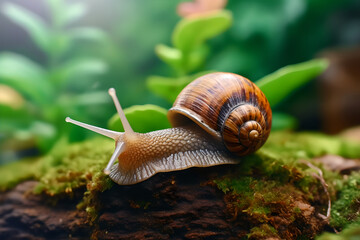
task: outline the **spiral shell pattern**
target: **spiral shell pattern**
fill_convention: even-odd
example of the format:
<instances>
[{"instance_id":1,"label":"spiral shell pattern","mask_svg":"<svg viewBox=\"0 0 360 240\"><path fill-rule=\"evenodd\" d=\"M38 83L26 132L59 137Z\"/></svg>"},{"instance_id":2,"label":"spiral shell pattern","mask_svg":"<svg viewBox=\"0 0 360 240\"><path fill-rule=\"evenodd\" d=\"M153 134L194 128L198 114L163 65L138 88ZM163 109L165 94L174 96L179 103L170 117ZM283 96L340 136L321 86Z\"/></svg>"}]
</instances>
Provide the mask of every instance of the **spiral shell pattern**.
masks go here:
<instances>
[{"instance_id":1,"label":"spiral shell pattern","mask_svg":"<svg viewBox=\"0 0 360 240\"><path fill-rule=\"evenodd\" d=\"M249 80L237 74L219 72L205 75L195 80L186 87L182 91L177 98L173 106L168 113L168 118L174 127L183 125L192 120L209 133L214 136L222 139L227 149L233 153L240 156L249 154L257 150L264 144L268 137L271 129L272 113L269 103L262 91L253 83Z\"/></svg>"}]
</instances>

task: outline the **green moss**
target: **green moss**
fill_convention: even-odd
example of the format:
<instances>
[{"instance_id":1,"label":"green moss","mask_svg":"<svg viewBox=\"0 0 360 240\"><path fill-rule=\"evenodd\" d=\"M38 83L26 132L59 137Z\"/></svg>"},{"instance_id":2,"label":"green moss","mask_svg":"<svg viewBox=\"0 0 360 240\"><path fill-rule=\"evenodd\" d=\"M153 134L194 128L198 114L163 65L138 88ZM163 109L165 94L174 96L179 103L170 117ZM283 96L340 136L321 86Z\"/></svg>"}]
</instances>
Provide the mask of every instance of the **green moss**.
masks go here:
<instances>
[{"instance_id":1,"label":"green moss","mask_svg":"<svg viewBox=\"0 0 360 240\"><path fill-rule=\"evenodd\" d=\"M20 161L11 163L0 167L0 191L4 191L12 188L18 184L20 182L31 179L36 179L38 178L40 173L41 163L40 159L36 158L31 158L33 159L24 159Z\"/></svg>"},{"instance_id":2,"label":"green moss","mask_svg":"<svg viewBox=\"0 0 360 240\"><path fill-rule=\"evenodd\" d=\"M279 235L277 233L276 229L271 226L267 224L263 224L258 227L253 227L248 235L249 240L250 239L264 239L273 237L274 238L280 239Z\"/></svg>"},{"instance_id":3,"label":"green moss","mask_svg":"<svg viewBox=\"0 0 360 240\"><path fill-rule=\"evenodd\" d=\"M72 145L61 151L61 153L51 154L44 158L43 159L43 168L44 174L39 179L39 183L35 190L36 193L44 193L52 196L64 193L71 195L74 189L78 189L84 187L97 188L102 189L97 185L108 185L108 183L104 180L105 176L101 178L103 169L111 155L114 147L114 143L106 139L97 139Z\"/></svg>"},{"instance_id":4,"label":"green moss","mask_svg":"<svg viewBox=\"0 0 360 240\"><path fill-rule=\"evenodd\" d=\"M320 236L317 237L316 240L356 240L360 239L360 223L356 223L354 224L348 225L346 229L345 229L339 233L335 234L336 233L325 233Z\"/></svg>"},{"instance_id":5,"label":"green moss","mask_svg":"<svg viewBox=\"0 0 360 240\"><path fill-rule=\"evenodd\" d=\"M83 194L82 200L76 207L85 210L88 214L88 222L92 225L96 222L98 210L101 206L98 196L100 193L110 188L113 184L109 177L103 174L103 169L106 165L112 154L114 146L114 142L107 139L100 138L68 146L65 149L60 147L54 152L42 159L43 175L38 178L39 183L34 190L35 193L48 195L61 198L66 197L73 197L76 193Z\"/></svg>"},{"instance_id":6,"label":"green moss","mask_svg":"<svg viewBox=\"0 0 360 240\"><path fill-rule=\"evenodd\" d=\"M337 138L315 133L304 133L296 134L288 132L274 132L263 148L255 154L244 158L242 162L237 165L237 171L214 181L221 190L226 194L225 198L229 212L240 221L247 220L250 226L249 237L256 239L262 239L261 234L269 234L264 236L270 237L269 231L264 231L264 227L270 227L276 235L286 239L301 238L312 238L321 228L321 220L312 227L307 226L306 222L311 220L311 216L316 219L312 205L320 206L317 211L325 213L327 208L327 198L322 185L318 179L313 176L319 172L303 163L307 162L322 168L312 158L328 154L340 155L346 157L360 157L360 145ZM355 176L356 181L349 178L352 187L348 184L349 191L346 187L341 189L337 186L344 181L339 174L322 169L325 180L329 185L328 190L336 200L336 192L341 193L339 198L340 203L335 202L334 208L339 204L339 214L341 208L352 206L354 202L360 200L356 194L354 187L360 180L359 176ZM336 226L342 226L349 218L350 213L356 213L357 209L349 209L348 214L343 211L341 215L343 219L334 221L342 221ZM279 230L286 225L287 231ZM283 222L277 226L276 221ZM348 199L341 202L341 198ZM332 213L336 213L335 208Z\"/></svg>"},{"instance_id":7,"label":"green moss","mask_svg":"<svg viewBox=\"0 0 360 240\"><path fill-rule=\"evenodd\" d=\"M280 153L285 156L305 158L310 158L326 154L330 154L342 156L346 158L360 158L360 144L358 143L345 140L336 136L331 136L319 133L314 133L306 132L302 133L282 132L272 132L269 139L263 148L269 149L273 152Z\"/></svg>"},{"instance_id":8,"label":"green moss","mask_svg":"<svg viewBox=\"0 0 360 240\"><path fill-rule=\"evenodd\" d=\"M333 204L331 214L331 225L337 228L341 229L352 223L356 223L360 226L360 213L359 215L360 209L360 173L354 173L347 177L342 181L338 181L337 187L338 193L337 200Z\"/></svg>"}]
</instances>

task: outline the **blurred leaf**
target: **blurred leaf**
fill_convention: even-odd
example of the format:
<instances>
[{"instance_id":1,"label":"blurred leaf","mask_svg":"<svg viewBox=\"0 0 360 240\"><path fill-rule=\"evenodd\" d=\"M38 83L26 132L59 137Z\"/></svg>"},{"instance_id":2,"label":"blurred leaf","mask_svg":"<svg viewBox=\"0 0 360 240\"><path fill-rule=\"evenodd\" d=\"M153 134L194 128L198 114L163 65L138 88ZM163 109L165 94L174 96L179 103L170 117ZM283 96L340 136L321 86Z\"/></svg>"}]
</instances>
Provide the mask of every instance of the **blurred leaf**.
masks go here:
<instances>
[{"instance_id":1,"label":"blurred leaf","mask_svg":"<svg viewBox=\"0 0 360 240\"><path fill-rule=\"evenodd\" d=\"M92 92L81 94L79 94L75 96L62 96L62 97L59 101L62 105L67 106L71 105L72 106L83 106L101 104L109 103L111 99L106 91L95 91L97 92Z\"/></svg>"},{"instance_id":2,"label":"blurred leaf","mask_svg":"<svg viewBox=\"0 0 360 240\"><path fill-rule=\"evenodd\" d=\"M26 113L25 109L24 108L16 109L12 108L11 106L2 104L0 102L0 117L1 115L0 121L1 119L10 118L23 118Z\"/></svg>"},{"instance_id":3,"label":"blurred leaf","mask_svg":"<svg viewBox=\"0 0 360 240\"><path fill-rule=\"evenodd\" d=\"M50 34L44 21L35 14L22 7L11 3L5 3L2 8L2 12L9 18L24 29L30 35L33 40L42 50L46 52L49 50Z\"/></svg>"},{"instance_id":4,"label":"blurred leaf","mask_svg":"<svg viewBox=\"0 0 360 240\"><path fill-rule=\"evenodd\" d=\"M48 6L50 10L50 15L52 19L54 25L58 27L61 27L61 24L63 20L63 15L64 17L66 9L65 6L65 1L63 0L48 0L44 2L48 5Z\"/></svg>"},{"instance_id":5,"label":"blurred leaf","mask_svg":"<svg viewBox=\"0 0 360 240\"><path fill-rule=\"evenodd\" d=\"M296 129L298 125L298 122L296 118L290 115L283 113L278 113L276 112L272 114L272 125L271 129L272 131L281 130L289 130Z\"/></svg>"},{"instance_id":6,"label":"blurred leaf","mask_svg":"<svg viewBox=\"0 0 360 240\"><path fill-rule=\"evenodd\" d=\"M48 0L44 2L46 2L51 10L50 15L52 19L52 25L53 29L59 29L61 30L56 32L65 35L65 33L63 30L66 26L74 22L79 19L85 15L87 9L86 5L82 2L78 2L72 3L62 0ZM53 36L56 33L52 32ZM67 37L68 37L67 31L66 33Z\"/></svg>"},{"instance_id":7,"label":"blurred leaf","mask_svg":"<svg viewBox=\"0 0 360 240\"><path fill-rule=\"evenodd\" d=\"M52 61L57 62L62 56L68 50L71 43L70 40L71 40L67 34L61 31L57 32L52 33L51 38L48 54L49 59L54 60ZM57 68L57 63L55 63L55 64Z\"/></svg>"},{"instance_id":8,"label":"blurred leaf","mask_svg":"<svg viewBox=\"0 0 360 240\"><path fill-rule=\"evenodd\" d=\"M52 98L53 92L52 87L49 82L46 78L46 73L43 68L31 60L20 55L13 53L0 53L0 81L14 88L32 99L40 105L45 102Z\"/></svg>"},{"instance_id":9,"label":"blurred leaf","mask_svg":"<svg viewBox=\"0 0 360 240\"><path fill-rule=\"evenodd\" d=\"M49 123L40 121L33 121L31 127L30 126L30 131L37 137L39 137L49 139L50 139L56 136L57 131L55 126Z\"/></svg>"},{"instance_id":10,"label":"blurred leaf","mask_svg":"<svg viewBox=\"0 0 360 240\"><path fill-rule=\"evenodd\" d=\"M241 74L253 76L255 74L263 77L266 73L260 74L264 70L263 68L257 69L255 67L259 66L260 59L262 58L260 53L256 53L252 50L245 44L237 44L239 45L231 44L224 44L220 51L206 61L206 67L210 69L215 69L219 71L226 72L241 72Z\"/></svg>"},{"instance_id":11,"label":"blurred leaf","mask_svg":"<svg viewBox=\"0 0 360 240\"><path fill-rule=\"evenodd\" d=\"M56 74L56 80L62 83L67 81L77 76L85 76L102 74L106 72L108 67L107 68L107 64L103 61L99 59L93 58L86 58L82 59L73 59L69 61L60 68L60 66Z\"/></svg>"},{"instance_id":12,"label":"blurred leaf","mask_svg":"<svg viewBox=\"0 0 360 240\"><path fill-rule=\"evenodd\" d=\"M184 57L182 53L179 49L169 47L162 44L156 45L155 51L159 58L172 67L181 74L183 75L196 69L204 63L205 59L209 52L209 48L204 45L199 46L195 48L188 54L186 59L182 58Z\"/></svg>"},{"instance_id":13,"label":"blurred leaf","mask_svg":"<svg viewBox=\"0 0 360 240\"><path fill-rule=\"evenodd\" d=\"M206 59L206 58L210 51L208 47L205 45L200 45L200 46L193 49L188 56L188 57L187 61L184 62L186 71L189 72L193 71L197 69L202 65L203 65Z\"/></svg>"},{"instance_id":14,"label":"blurred leaf","mask_svg":"<svg viewBox=\"0 0 360 240\"><path fill-rule=\"evenodd\" d=\"M63 13L64 15L64 24L69 24L81 18L85 15L87 9L86 8L85 4L81 2L75 2L77 3L70 4L65 8L67 8L65 12Z\"/></svg>"},{"instance_id":15,"label":"blurred leaf","mask_svg":"<svg viewBox=\"0 0 360 240\"><path fill-rule=\"evenodd\" d=\"M0 145L5 142L16 141L15 145L15 149L24 147L18 141L26 141L33 138L33 133L31 130L31 126L34 120L34 119L29 113L26 108L16 109L11 108L8 106L0 104Z\"/></svg>"},{"instance_id":16,"label":"blurred leaf","mask_svg":"<svg viewBox=\"0 0 360 240\"><path fill-rule=\"evenodd\" d=\"M142 133L163 129L170 128L170 124L167 118L167 110L163 108L156 105L147 104L145 105L138 105L132 106L124 110L126 116L130 124L134 131ZM124 131L120 120L118 114L115 114L109 121L109 128L113 130L122 132Z\"/></svg>"},{"instance_id":17,"label":"blurred leaf","mask_svg":"<svg viewBox=\"0 0 360 240\"><path fill-rule=\"evenodd\" d=\"M73 100L73 103L77 105L84 105L82 106L89 105L102 104L109 103L111 100L107 92L105 91L99 91L97 92L93 92L81 94L77 95Z\"/></svg>"},{"instance_id":18,"label":"blurred leaf","mask_svg":"<svg viewBox=\"0 0 360 240\"><path fill-rule=\"evenodd\" d=\"M175 69L177 70L181 69L182 59L182 52L179 50L175 48L172 48L162 44L160 44L155 47L155 51L159 58L165 62L167 64L171 66Z\"/></svg>"},{"instance_id":19,"label":"blurred leaf","mask_svg":"<svg viewBox=\"0 0 360 240\"><path fill-rule=\"evenodd\" d=\"M36 144L42 152L46 152L50 150L57 140L57 129L53 124L45 122L39 121L34 121L31 126L29 130L32 136L35 136Z\"/></svg>"},{"instance_id":20,"label":"blurred leaf","mask_svg":"<svg viewBox=\"0 0 360 240\"><path fill-rule=\"evenodd\" d=\"M14 135L15 132L21 130L28 129L33 119L32 118L28 113L25 108L18 109L14 109L9 106L0 104L0 132L3 134L9 134Z\"/></svg>"},{"instance_id":21,"label":"blurred leaf","mask_svg":"<svg viewBox=\"0 0 360 240\"><path fill-rule=\"evenodd\" d=\"M274 106L286 97L293 91L300 87L320 74L328 67L328 61L324 59L316 59L309 61L284 67L271 74L268 75L256 82L257 86L262 90L269 101L271 106Z\"/></svg>"},{"instance_id":22,"label":"blurred leaf","mask_svg":"<svg viewBox=\"0 0 360 240\"><path fill-rule=\"evenodd\" d=\"M151 76L147 79L146 83L148 88L154 93L162 97L168 101L168 102L173 103L183 88L195 79L205 74L213 72L214 71L204 71L206 72L201 72L190 76L186 76L177 78L172 78L157 76Z\"/></svg>"},{"instance_id":23,"label":"blurred leaf","mask_svg":"<svg viewBox=\"0 0 360 240\"><path fill-rule=\"evenodd\" d=\"M68 32L70 36L74 39L86 40L91 41L100 41L98 42L107 41L108 39L106 33L99 29L90 27L81 27L77 28L73 28Z\"/></svg>"},{"instance_id":24,"label":"blurred leaf","mask_svg":"<svg viewBox=\"0 0 360 240\"><path fill-rule=\"evenodd\" d=\"M232 17L231 12L224 10L196 16L189 18L185 18L178 23L174 30L172 37L172 41L174 46L184 52L188 52L195 47L201 44L208 39L216 36L223 32L228 28L229 28L232 22Z\"/></svg>"},{"instance_id":25,"label":"blurred leaf","mask_svg":"<svg viewBox=\"0 0 360 240\"><path fill-rule=\"evenodd\" d=\"M73 28L67 32L73 44L76 44L78 40L81 45L87 40L90 44L96 44L96 47L106 59L108 63L112 62L116 62L116 64L122 63L126 61L126 56L118 53L118 45L114 43L112 39L107 35L107 33L99 29L90 27L81 27L77 28Z\"/></svg>"}]
</instances>

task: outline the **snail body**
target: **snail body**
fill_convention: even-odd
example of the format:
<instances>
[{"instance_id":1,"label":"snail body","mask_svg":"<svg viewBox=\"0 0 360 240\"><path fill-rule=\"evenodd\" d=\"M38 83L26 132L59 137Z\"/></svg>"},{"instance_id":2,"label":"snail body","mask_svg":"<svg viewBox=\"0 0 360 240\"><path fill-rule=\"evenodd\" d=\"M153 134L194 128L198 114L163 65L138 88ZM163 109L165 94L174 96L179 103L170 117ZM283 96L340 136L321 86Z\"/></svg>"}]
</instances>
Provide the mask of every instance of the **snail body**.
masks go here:
<instances>
[{"instance_id":1,"label":"snail body","mask_svg":"<svg viewBox=\"0 0 360 240\"><path fill-rule=\"evenodd\" d=\"M117 132L96 127L67 118L65 120L114 139L116 143L115 150L104 172L115 182L121 185L128 185L137 183L145 180L157 173L186 169L192 167L205 167L223 164L233 164L239 162L239 157L252 153L261 147L265 142L269 135L271 127L271 110L267 99L258 87L250 81L242 76L230 73L211 73L198 78L184 88L177 98L173 106L168 113L168 118L173 128L144 133L136 133L131 128L116 97L114 89L110 89L109 93L113 99L126 132ZM117 159L118 163L114 164Z\"/></svg>"}]
</instances>

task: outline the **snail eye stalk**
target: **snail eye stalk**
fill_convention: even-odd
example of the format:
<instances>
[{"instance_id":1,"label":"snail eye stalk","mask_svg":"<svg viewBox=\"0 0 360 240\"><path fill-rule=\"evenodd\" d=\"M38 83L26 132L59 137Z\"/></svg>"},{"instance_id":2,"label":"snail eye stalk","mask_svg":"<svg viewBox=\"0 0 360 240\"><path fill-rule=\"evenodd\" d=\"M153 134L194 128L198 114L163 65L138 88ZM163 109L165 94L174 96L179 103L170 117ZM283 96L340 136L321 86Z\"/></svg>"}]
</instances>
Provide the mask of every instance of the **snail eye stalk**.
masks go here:
<instances>
[{"instance_id":1,"label":"snail eye stalk","mask_svg":"<svg viewBox=\"0 0 360 240\"><path fill-rule=\"evenodd\" d=\"M111 168L114 164L114 163L118 158L121 153L124 149L125 144L122 142L118 144L115 149L113 154L110 159L105 169L104 168L104 173L107 175L111 174L110 173Z\"/></svg>"},{"instance_id":2,"label":"snail eye stalk","mask_svg":"<svg viewBox=\"0 0 360 240\"><path fill-rule=\"evenodd\" d=\"M121 120L125 133L134 133L134 132L131 127L126 117L118 99L116 95L116 92L114 88L110 88L108 91L109 94L112 98L116 108L119 116Z\"/></svg>"},{"instance_id":3,"label":"snail eye stalk","mask_svg":"<svg viewBox=\"0 0 360 240\"><path fill-rule=\"evenodd\" d=\"M102 135L113 139L116 141L118 140L119 136L123 134L123 133L110 130L98 127L84 123L74 120L69 117L68 116L65 120L65 121L87 129Z\"/></svg>"}]
</instances>

